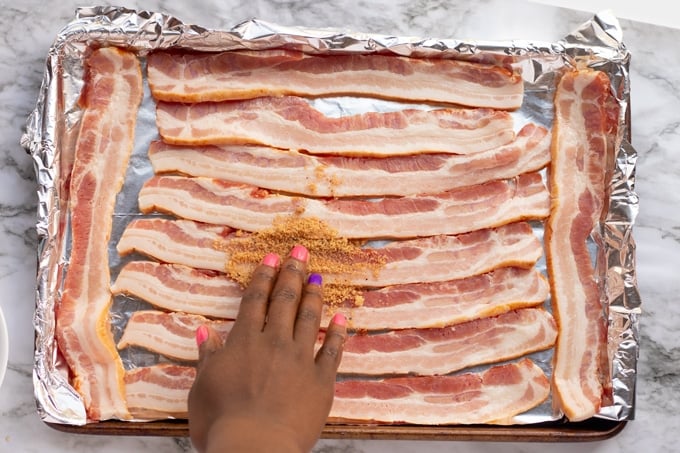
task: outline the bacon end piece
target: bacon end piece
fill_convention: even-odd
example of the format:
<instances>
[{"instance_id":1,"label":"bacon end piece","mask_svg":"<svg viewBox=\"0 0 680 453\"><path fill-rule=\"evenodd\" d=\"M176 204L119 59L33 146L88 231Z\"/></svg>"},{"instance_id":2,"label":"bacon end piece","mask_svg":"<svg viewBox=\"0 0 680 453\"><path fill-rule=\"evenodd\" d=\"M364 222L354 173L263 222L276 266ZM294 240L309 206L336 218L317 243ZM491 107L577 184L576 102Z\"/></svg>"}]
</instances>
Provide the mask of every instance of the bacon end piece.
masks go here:
<instances>
[{"instance_id":1,"label":"bacon end piece","mask_svg":"<svg viewBox=\"0 0 680 453\"><path fill-rule=\"evenodd\" d=\"M83 93L80 101L84 109L71 177L70 195L71 199L72 250L65 279L63 295L57 307L56 326L57 343L73 374L73 385L82 397L89 420L130 419L125 403L123 379L124 369L114 343L108 320L108 313L112 300L109 285L110 274L107 248L112 225L112 218L116 196L122 186L133 143L137 110L142 98L142 78L140 64L134 54L115 48L103 48L94 51L86 60Z\"/></svg>"},{"instance_id":2,"label":"bacon end piece","mask_svg":"<svg viewBox=\"0 0 680 453\"><path fill-rule=\"evenodd\" d=\"M553 378L556 400L567 417L573 421L585 420L598 412L609 382L609 370L606 357L606 321L594 270L587 245L589 237L602 215L606 197L606 175L611 133L616 123L617 110L610 97L610 84L607 76L600 71L570 71L561 78L555 97L555 117L550 184L552 193L551 215L546 228L547 259L554 309L560 332L555 351Z\"/></svg>"},{"instance_id":3,"label":"bacon end piece","mask_svg":"<svg viewBox=\"0 0 680 453\"><path fill-rule=\"evenodd\" d=\"M164 363L146 367L142 367L127 371L124 378L126 399L130 412L135 419L142 420L160 419L169 417L186 419L188 415L188 393L195 379L196 371L194 367L188 367Z\"/></svg>"},{"instance_id":4,"label":"bacon end piece","mask_svg":"<svg viewBox=\"0 0 680 453\"><path fill-rule=\"evenodd\" d=\"M549 381L541 369L528 359L523 359L518 362L493 367L481 373L471 373L449 376L428 376L388 378L380 380L344 380L336 383L333 405L329 417L334 422L360 422L386 424L407 423L423 425L476 424L508 424L512 417L536 407L547 399L550 389Z\"/></svg>"},{"instance_id":5,"label":"bacon end piece","mask_svg":"<svg viewBox=\"0 0 680 453\"><path fill-rule=\"evenodd\" d=\"M146 213L157 211L174 214L179 217L212 224L225 225L247 231L260 231L271 227L273 218L290 216L311 217L321 220L343 237L350 238L403 238L458 234L502 225L521 220L536 220L548 217L550 205L550 195L539 173L529 173L510 180L494 181L437 194L375 200L342 199L324 200L269 193L254 186L236 184L221 180L175 176L155 176L145 183L139 194L139 208Z\"/></svg>"},{"instance_id":6,"label":"bacon end piece","mask_svg":"<svg viewBox=\"0 0 680 453\"><path fill-rule=\"evenodd\" d=\"M225 338L234 323L230 321L210 320L202 316L176 312L169 313L151 310L135 311L128 321L118 344L119 350L131 346L138 346L163 355L167 357L183 361L198 361L198 350L195 339L196 329L201 325L208 325Z\"/></svg>"},{"instance_id":7,"label":"bacon end piece","mask_svg":"<svg viewBox=\"0 0 680 453\"><path fill-rule=\"evenodd\" d=\"M277 191L319 197L399 196L438 193L495 180L512 178L520 174L536 171L546 166L550 160L550 134L545 128L528 123L519 131L515 142L497 148L468 155L430 154L380 158L362 157L316 156L261 146L230 145L197 147L175 146L159 141L153 141L148 152L155 174L178 172L189 176L220 179L227 175L231 181Z\"/></svg>"},{"instance_id":8,"label":"bacon end piece","mask_svg":"<svg viewBox=\"0 0 680 453\"><path fill-rule=\"evenodd\" d=\"M242 287L235 281L220 272L197 269L177 264L166 264L149 261L133 261L128 263L122 268L111 289L114 294L127 294L146 301L157 307L172 311L177 311L219 318L234 319L237 315L243 291Z\"/></svg>"},{"instance_id":9,"label":"bacon end piece","mask_svg":"<svg viewBox=\"0 0 680 453\"><path fill-rule=\"evenodd\" d=\"M180 264L194 268L219 271L224 271L229 258L227 253L215 247L217 241L227 240L234 230L223 226L209 225L187 220L147 219L134 219L126 228L117 245L117 251L122 256L137 252L154 257L162 262Z\"/></svg>"},{"instance_id":10,"label":"bacon end piece","mask_svg":"<svg viewBox=\"0 0 680 453\"><path fill-rule=\"evenodd\" d=\"M520 73L498 66L447 59L426 59L384 55L307 55L298 51L276 49L256 51L234 51L217 53L153 52L148 56L148 76L150 86L155 99L188 103L245 99L262 96L280 96L284 95L317 96L359 95L390 99L452 103L474 107L485 107L501 109L515 109L521 106L523 98L523 82Z\"/></svg>"},{"instance_id":11,"label":"bacon end piece","mask_svg":"<svg viewBox=\"0 0 680 453\"><path fill-rule=\"evenodd\" d=\"M184 104L159 102L157 106L156 122L163 141L175 145L236 144L258 144L293 150L304 150L313 154L373 155L380 156L441 152L455 154L465 154L483 151L511 143L515 136L512 117L508 112L489 109L449 109L423 110L409 109L393 112L372 112L337 118L325 116L303 99L295 97L262 97L250 100L213 103Z\"/></svg>"}]
</instances>

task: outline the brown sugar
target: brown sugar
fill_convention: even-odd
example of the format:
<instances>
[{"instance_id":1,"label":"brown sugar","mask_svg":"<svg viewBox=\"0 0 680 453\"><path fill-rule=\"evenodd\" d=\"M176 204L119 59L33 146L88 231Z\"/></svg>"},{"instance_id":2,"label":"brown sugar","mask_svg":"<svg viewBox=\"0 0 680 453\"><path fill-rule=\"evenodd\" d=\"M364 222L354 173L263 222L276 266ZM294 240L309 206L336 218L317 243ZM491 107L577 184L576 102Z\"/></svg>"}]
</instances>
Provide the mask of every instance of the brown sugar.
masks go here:
<instances>
[{"instance_id":1,"label":"brown sugar","mask_svg":"<svg viewBox=\"0 0 680 453\"><path fill-rule=\"evenodd\" d=\"M362 248L363 242L340 237L337 232L318 219L295 216L275 218L271 228L255 233L239 232L227 241L219 241L214 248L228 252L230 258L225 267L227 274L232 278L244 286L248 283L255 268L267 253L276 253L285 258L294 245L302 244L311 252L307 270L326 276L333 275L333 284L324 284L324 301L331 309L347 301L353 301L355 306L361 305L363 301L360 290L347 282L352 277L358 277L370 273L374 275L385 265L384 257L372 249Z\"/></svg>"}]
</instances>

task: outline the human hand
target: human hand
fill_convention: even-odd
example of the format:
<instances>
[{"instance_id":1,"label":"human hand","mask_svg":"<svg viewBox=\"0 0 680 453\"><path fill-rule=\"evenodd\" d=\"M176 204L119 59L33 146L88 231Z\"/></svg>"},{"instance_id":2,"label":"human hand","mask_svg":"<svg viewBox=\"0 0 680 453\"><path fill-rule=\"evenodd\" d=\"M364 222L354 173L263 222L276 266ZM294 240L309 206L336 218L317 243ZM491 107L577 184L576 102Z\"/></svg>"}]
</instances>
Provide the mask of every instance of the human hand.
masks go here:
<instances>
[{"instance_id":1,"label":"human hand","mask_svg":"<svg viewBox=\"0 0 680 453\"><path fill-rule=\"evenodd\" d=\"M238 316L224 344L216 332L205 326L198 328L199 360L196 378L189 395L189 426L192 442L199 451L254 451L303 452L310 451L320 435L332 406L335 379L346 335L345 318L340 313L331 320L322 345L315 356L314 349L318 334L322 307L321 276L313 273L305 284L308 252L303 246L296 246L281 265L278 255L268 254L256 269L250 283L244 292Z\"/></svg>"}]
</instances>

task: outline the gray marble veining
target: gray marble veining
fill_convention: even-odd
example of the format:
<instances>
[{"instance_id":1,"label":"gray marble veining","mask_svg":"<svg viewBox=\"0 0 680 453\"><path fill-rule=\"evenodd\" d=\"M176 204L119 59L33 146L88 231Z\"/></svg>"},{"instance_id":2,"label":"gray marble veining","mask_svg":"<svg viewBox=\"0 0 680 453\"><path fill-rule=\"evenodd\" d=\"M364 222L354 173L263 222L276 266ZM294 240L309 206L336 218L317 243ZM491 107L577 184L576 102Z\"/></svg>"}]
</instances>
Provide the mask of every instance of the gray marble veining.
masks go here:
<instances>
[{"instance_id":1,"label":"gray marble veining","mask_svg":"<svg viewBox=\"0 0 680 453\"><path fill-rule=\"evenodd\" d=\"M621 20L625 42L632 55L631 67L633 144L639 153L636 187L642 202L635 230L639 287L643 298L642 343L639 366L636 418L617 436L607 441L580 445L578 450L602 453L647 451L658 452L680 451L676 440L680 409L680 375L680 337L675 333L680 324L680 309L675 299L680 292L680 172L680 79L680 30ZM62 433L45 426L36 414L31 376L33 341L32 320L35 285L35 235L36 185L31 161L18 144L26 118L34 107L41 81L46 52L59 29L72 19L79 1L0 0L0 243L0 304L9 325L10 361L5 381L0 389L0 452L96 452L142 451L192 452L188 439L91 436L78 436ZM450 38L557 40L589 18L590 14L544 6L520 0L448 1L444 0L378 1L278 0L177 2L153 0L119 2L124 6L167 12L185 21L215 28L227 28L253 17L286 25L337 27L377 33ZM411 452L416 451L480 453L500 451L530 453L548 450L558 453L574 450L574 445L507 444L501 448L493 443L321 440L315 452Z\"/></svg>"}]
</instances>

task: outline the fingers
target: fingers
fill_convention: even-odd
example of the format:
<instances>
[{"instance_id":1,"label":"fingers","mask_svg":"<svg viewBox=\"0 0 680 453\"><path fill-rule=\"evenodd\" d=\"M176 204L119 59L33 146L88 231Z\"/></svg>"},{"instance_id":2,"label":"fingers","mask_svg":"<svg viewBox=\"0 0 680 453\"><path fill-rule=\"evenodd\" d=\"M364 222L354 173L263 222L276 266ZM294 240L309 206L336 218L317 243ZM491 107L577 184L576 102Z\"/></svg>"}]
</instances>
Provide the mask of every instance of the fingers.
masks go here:
<instances>
[{"instance_id":1,"label":"fingers","mask_svg":"<svg viewBox=\"0 0 680 453\"><path fill-rule=\"evenodd\" d=\"M314 273L309 276L307 283L304 288L302 297L299 305L295 322L294 333L294 340L304 348L312 350L318 336L323 302L322 289L322 277L318 274Z\"/></svg>"},{"instance_id":2,"label":"fingers","mask_svg":"<svg viewBox=\"0 0 680 453\"><path fill-rule=\"evenodd\" d=\"M209 358L211 356L222 347L223 342L219 334L210 327L206 325L200 325L196 331L196 341L199 353L198 370L200 370L202 366Z\"/></svg>"},{"instance_id":3,"label":"fingers","mask_svg":"<svg viewBox=\"0 0 680 453\"><path fill-rule=\"evenodd\" d=\"M300 345L312 348L318 334L322 305L321 275L311 274L308 284L304 284L310 252L304 246L296 245L291 251L289 256L279 267L279 259L277 255L271 254L267 255L256 269L250 283L244 293L237 318L231 334L240 335L244 332L265 331L276 338L287 340L292 339L300 340Z\"/></svg>"},{"instance_id":4,"label":"fingers","mask_svg":"<svg viewBox=\"0 0 680 453\"><path fill-rule=\"evenodd\" d=\"M322 377L328 381L334 381L341 360L344 343L347 335L346 326L346 319L344 315L340 313L336 313L330 322L325 337L324 341L316 356L316 362Z\"/></svg>"},{"instance_id":5,"label":"fingers","mask_svg":"<svg viewBox=\"0 0 680 453\"><path fill-rule=\"evenodd\" d=\"M282 264L277 278L271 293L266 326L264 331L278 339L292 339L293 335L295 320L297 316L306 270L309 254L305 246L297 245L291 250L289 257Z\"/></svg>"},{"instance_id":6,"label":"fingers","mask_svg":"<svg viewBox=\"0 0 680 453\"><path fill-rule=\"evenodd\" d=\"M233 330L238 331L240 330L261 332L264 326L266 317L270 294L277 279L277 275L280 259L278 255L271 253L264 257L261 264L257 266L252 276L249 284L244 291L238 313Z\"/></svg>"}]
</instances>

